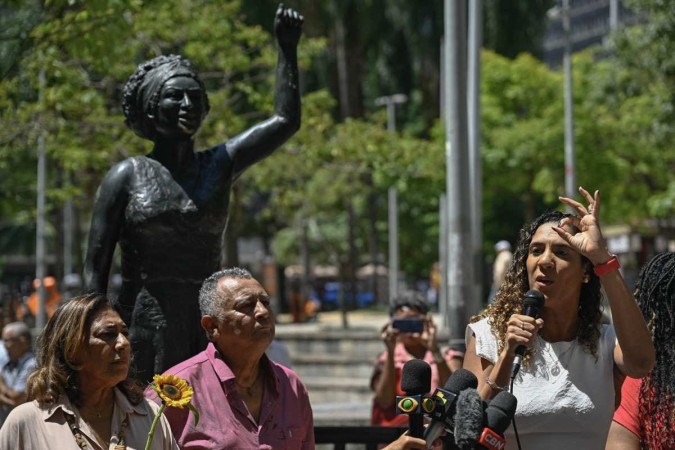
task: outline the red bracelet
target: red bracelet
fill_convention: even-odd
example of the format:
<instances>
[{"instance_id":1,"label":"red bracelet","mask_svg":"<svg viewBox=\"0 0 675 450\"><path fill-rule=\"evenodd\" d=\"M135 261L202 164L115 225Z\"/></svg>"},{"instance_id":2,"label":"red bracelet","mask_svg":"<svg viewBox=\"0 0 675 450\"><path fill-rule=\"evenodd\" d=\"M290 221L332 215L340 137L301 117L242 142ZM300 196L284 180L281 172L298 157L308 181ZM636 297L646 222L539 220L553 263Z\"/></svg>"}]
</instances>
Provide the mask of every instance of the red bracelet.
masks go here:
<instances>
[{"instance_id":1,"label":"red bracelet","mask_svg":"<svg viewBox=\"0 0 675 450\"><path fill-rule=\"evenodd\" d=\"M593 269L596 275L600 277L605 275L615 270L617 270L621 267L618 259L616 255L612 255L612 256L607 262L600 264L596 265Z\"/></svg>"}]
</instances>

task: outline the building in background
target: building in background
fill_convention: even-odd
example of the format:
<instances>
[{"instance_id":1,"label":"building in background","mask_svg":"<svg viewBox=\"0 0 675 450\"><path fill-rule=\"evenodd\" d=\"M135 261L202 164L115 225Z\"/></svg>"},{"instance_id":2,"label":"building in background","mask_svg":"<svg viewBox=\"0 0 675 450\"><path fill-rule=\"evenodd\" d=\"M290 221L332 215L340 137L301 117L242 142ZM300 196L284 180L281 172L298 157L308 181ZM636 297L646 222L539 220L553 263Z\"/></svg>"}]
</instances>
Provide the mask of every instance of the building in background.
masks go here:
<instances>
[{"instance_id":1,"label":"building in background","mask_svg":"<svg viewBox=\"0 0 675 450\"><path fill-rule=\"evenodd\" d=\"M619 26L628 26L636 23L641 20L641 16L637 15L625 6L625 0L568 0L570 7L570 35L572 51L574 53L595 45L602 45L612 30ZM563 0L556 0L556 6L551 11L543 45L544 50L543 57L545 63L550 67L559 67L562 63L565 44L565 36L562 23L562 15L560 8Z\"/></svg>"}]
</instances>

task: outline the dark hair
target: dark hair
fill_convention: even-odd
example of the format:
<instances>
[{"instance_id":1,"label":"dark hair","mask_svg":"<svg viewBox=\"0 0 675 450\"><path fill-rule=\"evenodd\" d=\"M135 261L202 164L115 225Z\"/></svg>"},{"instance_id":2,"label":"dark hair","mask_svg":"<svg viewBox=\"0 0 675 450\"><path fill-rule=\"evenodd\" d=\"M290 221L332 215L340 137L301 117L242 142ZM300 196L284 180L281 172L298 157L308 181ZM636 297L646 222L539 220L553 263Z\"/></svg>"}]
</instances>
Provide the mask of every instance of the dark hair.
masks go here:
<instances>
[{"instance_id":1,"label":"dark hair","mask_svg":"<svg viewBox=\"0 0 675 450\"><path fill-rule=\"evenodd\" d=\"M423 295L418 292L410 291L395 297L390 309L390 315L393 316L398 309L405 307L413 309L422 314L426 315L429 311L429 305Z\"/></svg>"},{"instance_id":2,"label":"dark hair","mask_svg":"<svg viewBox=\"0 0 675 450\"><path fill-rule=\"evenodd\" d=\"M675 313L674 309L675 289L675 252L665 252L655 256L641 269L636 285L635 296L652 336L656 353L655 365L649 375L642 380L638 404L639 412L639 425L645 448L675 448L675 426L673 401L675 392L675 375L673 371L675 364Z\"/></svg>"},{"instance_id":3,"label":"dark hair","mask_svg":"<svg viewBox=\"0 0 675 450\"><path fill-rule=\"evenodd\" d=\"M499 352L503 349L507 328L507 323L510 316L521 312L523 305L523 296L529 289L529 284L526 264L532 239L539 227L549 223L559 223L562 219L571 215L556 211L552 211L543 214L537 218L530 224L523 227L520 232L512 263L506 273L504 281L498 290L492 303L478 315L471 318L471 323L487 316L491 328L498 338ZM576 335L578 341L593 355L597 357L597 348L600 335L600 328L602 320L602 298L600 281L597 275L591 270L592 264L586 257L580 255L583 263L587 266L588 283L583 283L581 288L577 330ZM569 226L572 234L577 234L580 230L573 226Z\"/></svg>"},{"instance_id":4,"label":"dark hair","mask_svg":"<svg viewBox=\"0 0 675 450\"><path fill-rule=\"evenodd\" d=\"M61 394L66 394L71 403L81 406L81 396L79 374L79 369L72 361L86 344L92 323L96 313L107 308L118 311L106 297L99 294L90 294L73 298L61 304L50 319L37 341L36 349L37 367L27 380L27 393L29 399L35 399L42 404L54 404ZM115 386L122 391L132 404L139 404L143 398L143 390L137 382L128 378Z\"/></svg>"},{"instance_id":5,"label":"dark hair","mask_svg":"<svg viewBox=\"0 0 675 450\"><path fill-rule=\"evenodd\" d=\"M143 105L141 94L141 87L147 82L146 77L151 76L160 76L156 74L148 75L159 66L170 65L181 69L181 75L192 77L199 85L203 94L204 116L210 109L210 105L204 84L198 76L197 71L189 60L179 55L161 55L139 65L136 70L128 79L123 88L122 106L125 117L125 124L138 135L147 139L154 139L156 132L154 124L147 116L147 112L156 113L161 87L169 78L158 80L157 87L147 101L147 105Z\"/></svg>"}]
</instances>

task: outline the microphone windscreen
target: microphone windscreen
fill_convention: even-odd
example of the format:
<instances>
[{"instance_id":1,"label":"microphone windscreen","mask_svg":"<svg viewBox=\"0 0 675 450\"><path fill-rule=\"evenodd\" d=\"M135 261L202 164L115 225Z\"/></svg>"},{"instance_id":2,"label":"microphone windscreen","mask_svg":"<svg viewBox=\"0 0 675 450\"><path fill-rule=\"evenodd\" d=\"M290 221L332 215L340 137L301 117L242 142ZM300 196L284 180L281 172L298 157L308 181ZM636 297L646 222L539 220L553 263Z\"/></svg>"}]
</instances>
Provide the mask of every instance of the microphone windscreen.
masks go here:
<instances>
[{"instance_id":1,"label":"microphone windscreen","mask_svg":"<svg viewBox=\"0 0 675 450\"><path fill-rule=\"evenodd\" d=\"M457 402L456 408L454 434L456 444L461 448L473 448L480 438L483 427L483 401L475 388L469 388L460 392Z\"/></svg>"},{"instance_id":2,"label":"microphone windscreen","mask_svg":"<svg viewBox=\"0 0 675 450\"><path fill-rule=\"evenodd\" d=\"M449 377L444 386L445 390L455 393L459 393L464 390L468 388L472 388L477 389L478 381L476 377L473 373L466 369L461 368L456 371Z\"/></svg>"},{"instance_id":3,"label":"microphone windscreen","mask_svg":"<svg viewBox=\"0 0 675 450\"><path fill-rule=\"evenodd\" d=\"M499 434L503 434L510 424L515 414L517 406L517 400L515 396L506 391L502 391L495 396L490 402L485 410L486 420L486 426Z\"/></svg>"},{"instance_id":4,"label":"microphone windscreen","mask_svg":"<svg viewBox=\"0 0 675 450\"><path fill-rule=\"evenodd\" d=\"M401 388L407 395L427 394L431 389L431 367L425 361L417 359L412 359L404 364L402 371Z\"/></svg>"},{"instance_id":5,"label":"microphone windscreen","mask_svg":"<svg viewBox=\"0 0 675 450\"><path fill-rule=\"evenodd\" d=\"M537 312L544 306L545 300L544 295L540 291L534 290L530 290L526 292L523 301L523 310L527 310L529 308L534 308Z\"/></svg>"}]
</instances>

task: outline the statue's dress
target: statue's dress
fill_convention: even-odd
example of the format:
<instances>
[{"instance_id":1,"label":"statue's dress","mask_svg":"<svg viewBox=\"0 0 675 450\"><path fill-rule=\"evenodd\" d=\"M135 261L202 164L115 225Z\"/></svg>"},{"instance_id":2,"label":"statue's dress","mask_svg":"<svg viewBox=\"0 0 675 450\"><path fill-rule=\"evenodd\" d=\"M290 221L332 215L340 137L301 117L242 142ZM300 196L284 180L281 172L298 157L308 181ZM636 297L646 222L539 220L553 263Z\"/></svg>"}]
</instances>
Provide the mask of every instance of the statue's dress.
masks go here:
<instances>
[{"instance_id":1,"label":"statue's dress","mask_svg":"<svg viewBox=\"0 0 675 450\"><path fill-rule=\"evenodd\" d=\"M203 350L206 346L206 337L201 327L198 294L203 280L220 268L221 243L226 224L233 165L223 145L195 154L193 170L184 180L176 180L161 163L144 156L130 158L133 168L127 206L120 236L122 285L117 301L122 308L124 318L129 326L137 379L148 382L154 373L159 373Z\"/></svg>"}]
</instances>

